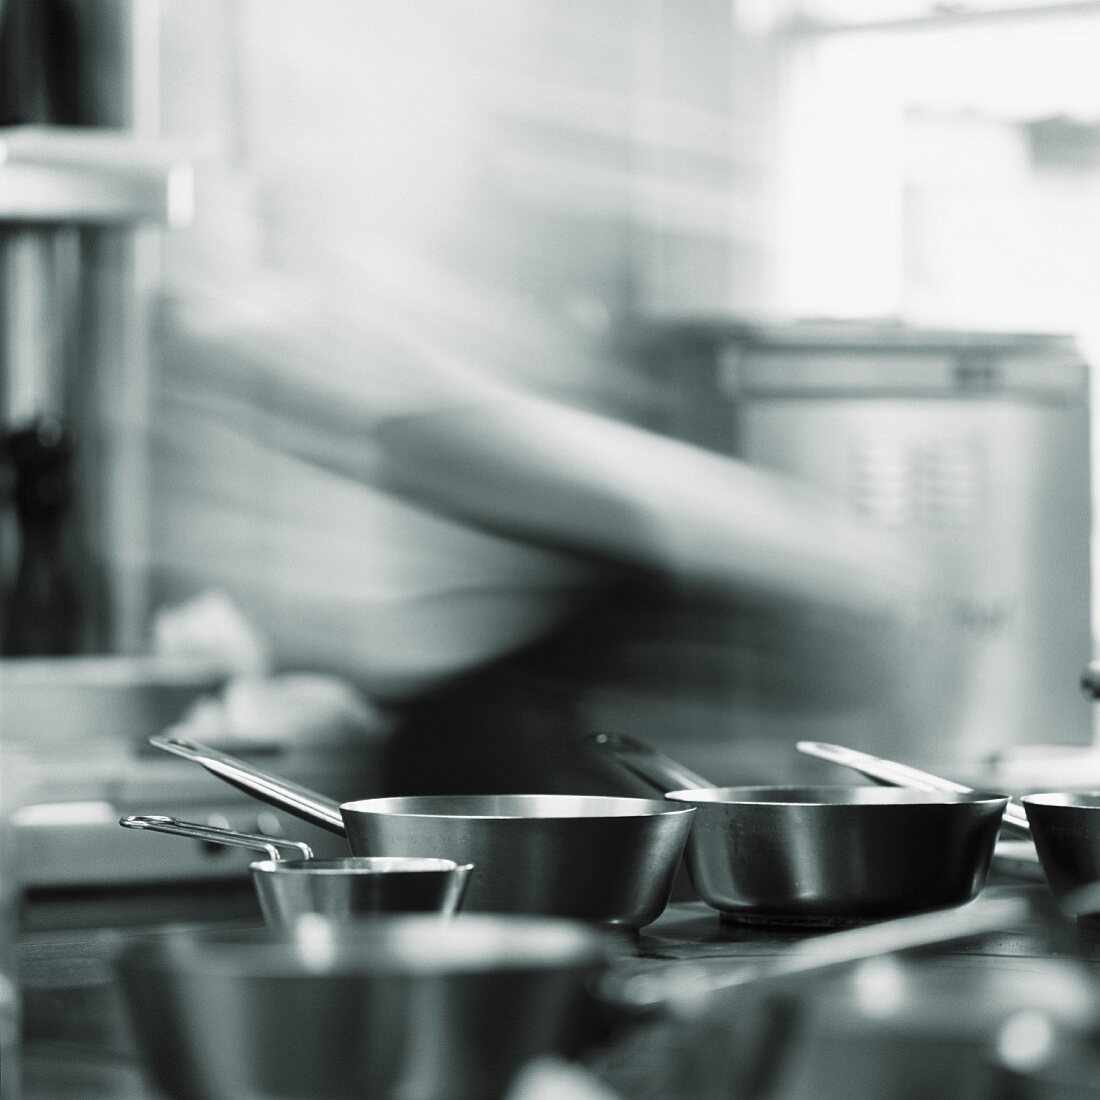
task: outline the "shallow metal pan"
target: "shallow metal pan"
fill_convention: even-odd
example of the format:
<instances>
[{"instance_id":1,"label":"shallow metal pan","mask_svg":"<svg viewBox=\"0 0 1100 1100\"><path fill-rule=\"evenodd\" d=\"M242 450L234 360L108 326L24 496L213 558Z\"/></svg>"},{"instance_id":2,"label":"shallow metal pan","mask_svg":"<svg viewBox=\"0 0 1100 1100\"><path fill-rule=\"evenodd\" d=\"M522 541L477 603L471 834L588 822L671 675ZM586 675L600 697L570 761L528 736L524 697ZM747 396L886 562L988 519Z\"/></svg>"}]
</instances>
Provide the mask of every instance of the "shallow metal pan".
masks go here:
<instances>
[{"instance_id":1,"label":"shallow metal pan","mask_svg":"<svg viewBox=\"0 0 1100 1100\"><path fill-rule=\"evenodd\" d=\"M635 740L619 736L601 735L592 739L594 746L664 793L665 799L694 807L697 815L687 850L688 867L697 893L726 918L745 922L791 925L831 925L877 919L962 904L976 896L986 880L1002 815L1008 800L1003 796L973 792L932 792L872 787L716 787L674 761Z\"/></svg>"},{"instance_id":2,"label":"shallow metal pan","mask_svg":"<svg viewBox=\"0 0 1100 1100\"><path fill-rule=\"evenodd\" d=\"M1084 925L1100 926L1100 908L1082 908L1088 889L1100 883L1100 792L1046 792L1031 794L1008 802L1001 825L1018 836L1031 836L1047 885L1062 907ZM881 783L912 785L918 784L927 790L968 791L953 781L888 760L842 746L815 742L800 742L798 748L803 753L851 768ZM1100 899L1094 891L1090 896L1095 904Z\"/></svg>"}]
</instances>

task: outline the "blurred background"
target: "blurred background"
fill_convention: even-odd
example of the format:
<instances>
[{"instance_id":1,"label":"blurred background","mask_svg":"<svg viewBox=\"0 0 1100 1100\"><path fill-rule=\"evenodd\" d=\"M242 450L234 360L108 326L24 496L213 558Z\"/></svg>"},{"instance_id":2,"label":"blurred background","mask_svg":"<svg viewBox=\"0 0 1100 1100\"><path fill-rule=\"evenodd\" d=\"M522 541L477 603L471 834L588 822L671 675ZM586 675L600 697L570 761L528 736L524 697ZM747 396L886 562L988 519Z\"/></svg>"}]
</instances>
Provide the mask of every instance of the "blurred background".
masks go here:
<instances>
[{"instance_id":1,"label":"blurred background","mask_svg":"<svg viewBox=\"0 0 1100 1100\"><path fill-rule=\"evenodd\" d=\"M1100 3L999 0L673 0L421 3L281 0L4 0L0 5L0 530L2 737L32 761L16 822L37 845L32 885L57 922L77 919L65 898L115 883L131 894L237 876L245 859L197 845L169 869L113 825L121 812L171 812L254 829L308 831L145 749L145 737L175 723L340 798L456 788L610 789L623 782L583 760L585 733L632 732L719 782L777 781L821 770L792 758L795 738L833 740L1006 788L1099 782L1090 705L1077 686L1094 650L1089 362L1100 345ZM546 452L506 451L422 460L415 423L489 392L584 413L597 438L608 424L606 468L564 428L546 430ZM503 492L497 467L557 471L572 462L601 507L573 514L574 497ZM753 528L809 557L741 588L737 545ZM757 474L791 528L746 507L744 478ZM710 531L742 532L710 547L721 594L697 582ZM882 606L869 611L862 588L889 555L884 581ZM402 424L421 463L403 467ZM800 527L789 492L813 500ZM819 576L813 553L845 568Z\"/></svg>"}]
</instances>

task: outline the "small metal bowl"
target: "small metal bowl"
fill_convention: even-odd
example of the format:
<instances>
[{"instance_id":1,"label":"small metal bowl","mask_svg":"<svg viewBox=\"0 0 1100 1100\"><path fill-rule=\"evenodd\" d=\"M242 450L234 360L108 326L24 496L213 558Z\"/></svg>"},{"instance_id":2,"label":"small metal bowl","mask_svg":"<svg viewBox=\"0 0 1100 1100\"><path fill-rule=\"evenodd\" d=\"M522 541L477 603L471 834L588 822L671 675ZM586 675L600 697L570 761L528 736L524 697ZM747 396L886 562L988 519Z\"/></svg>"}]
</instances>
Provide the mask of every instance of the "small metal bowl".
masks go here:
<instances>
[{"instance_id":1,"label":"small metal bowl","mask_svg":"<svg viewBox=\"0 0 1100 1100\"><path fill-rule=\"evenodd\" d=\"M308 844L178 820L170 816L126 816L118 823L125 828L158 832L224 845L263 851L271 858L251 863L249 868L265 923L274 930L290 930L303 915L312 914L339 921L381 913L435 913L450 917L460 909L474 865L442 858L411 856L350 857L316 861ZM294 849L299 858L285 859L280 857L280 848Z\"/></svg>"},{"instance_id":2,"label":"small metal bowl","mask_svg":"<svg viewBox=\"0 0 1100 1100\"><path fill-rule=\"evenodd\" d=\"M251 863L250 872L266 924L273 929L290 929L303 914L316 914L338 921L379 913L438 913L451 916L460 908L473 864L460 865L451 860L423 857L349 857L330 860L264 860Z\"/></svg>"}]
</instances>

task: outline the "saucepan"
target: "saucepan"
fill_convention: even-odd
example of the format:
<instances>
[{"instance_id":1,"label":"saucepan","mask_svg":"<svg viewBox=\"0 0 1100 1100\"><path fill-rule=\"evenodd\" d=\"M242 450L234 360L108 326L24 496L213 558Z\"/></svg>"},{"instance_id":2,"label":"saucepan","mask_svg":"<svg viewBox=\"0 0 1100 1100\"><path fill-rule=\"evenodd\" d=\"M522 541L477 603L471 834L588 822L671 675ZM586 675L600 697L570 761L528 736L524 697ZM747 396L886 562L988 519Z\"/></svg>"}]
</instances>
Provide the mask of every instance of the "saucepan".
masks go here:
<instances>
[{"instance_id":1,"label":"saucepan","mask_svg":"<svg viewBox=\"0 0 1100 1100\"><path fill-rule=\"evenodd\" d=\"M543 1054L583 1058L613 1086L626 1085L631 1068L656 1060L644 1095L667 1099L756 1094L746 1083L761 1080L761 1068L775 1055L776 1030L769 1022L808 977L886 953L934 945L1001 929L1021 920L1028 904L1020 898L985 899L955 911L923 915L811 939L753 969L671 963L658 970L639 970L611 931L573 920L515 915L387 916L337 926L319 917L305 917L286 935L224 930L151 935L129 946L118 958L118 971L139 1046L159 1087L173 1100L352 1100L500 1100L520 1067ZM714 1088L682 1090L705 1075ZM695 1071L684 1073L684 1058L691 1059Z\"/></svg>"},{"instance_id":2,"label":"saucepan","mask_svg":"<svg viewBox=\"0 0 1100 1100\"><path fill-rule=\"evenodd\" d=\"M691 825L693 808L657 800L611 797L528 794L373 798L341 803L262 771L245 762L189 740L163 735L151 738L152 745L194 761L232 785L317 825L346 836L355 856L415 856L445 858L476 865L463 905L466 911L571 917L636 929L654 921L666 906Z\"/></svg>"},{"instance_id":3,"label":"saucepan","mask_svg":"<svg viewBox=\"0 0 1100 1100\"><path fill-rule=\"evenodd\" d=\"M356 857L316 860L307 843L183 821L168 816L125 816L118 823L126 828L151 831L266 852L270 858L251 863L249 868L265 923L272 928L290 928L300 916L311 913L342 920L374 913L397 912L436 912L449 917L459 909L474 865L427 857ZM280 848L294 849L299 858L283 858Z\"/></svg>"},{"instance_id":4,"label":"saucepan","mask_svg":"<svg viewBox=\"0 0 1100 1100\"><path fill-rule=\"evenodd\" d=\"M1100 882L1100 792L1052 792L1031 794L1007 803L1002 823L1006 830L1018 836L1031 836L1048 885L1055 898L1084 925L1100 926L1100 909L1081 911L1080 902L1086 889ZM842 746L816 742L800 742L797 747L803 753L851 768L878 782L942 792L967 792L969 788L930 773Z\"/></svg>"},{"instance_id":5,"label":"saucepan","mask_svg":"<svg viewBox=\"0 0 1100 1100\"><path fill-rule=\"evenodd\" d=\"M962 904L976 896L987 878L1002 815L1009 800L1003 796L976 792L930 792L872 787L800 787L778 786L716 787L676 762L629 737L600 734L590 742L663 793L666 800L695 807L696 818L686 855L691 879L700 897L727 918L738 922L815 926L876 919Z\"/></svg>"}]
</instances>

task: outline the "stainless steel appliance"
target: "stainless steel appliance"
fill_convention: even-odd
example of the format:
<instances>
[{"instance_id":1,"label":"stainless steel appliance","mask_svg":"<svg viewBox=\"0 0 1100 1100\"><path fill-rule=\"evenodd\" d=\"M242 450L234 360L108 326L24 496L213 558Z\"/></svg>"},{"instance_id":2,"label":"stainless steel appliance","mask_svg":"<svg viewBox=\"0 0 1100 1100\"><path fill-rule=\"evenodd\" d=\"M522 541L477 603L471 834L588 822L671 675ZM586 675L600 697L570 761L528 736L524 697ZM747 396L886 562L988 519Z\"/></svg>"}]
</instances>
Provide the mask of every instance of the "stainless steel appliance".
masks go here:
<instances>
[{"instance_id":1,"label":"stainless steel appliance","mask_svg":"<svg viewBox=\"0 0 1100 1100\"><path fill-rule=\"evenodd\" d=\"M1090 715L1075 686L1090 654L1090 437L1088 368L1072 340L1056 336L928 331L887 324L821 323L788 325L686 321L661 324L637 335L637 358L665 397L655 425L670 433L805 481L843 501L866 520L909 541L931 565L936 587L908 643L873 655L864 684L821 701L808 691L792 702L797 687L742 676L726 728L742 738L836 740L870 749L903 749L907 759L974 761L1020 743L1083 744L1091 740ZM823 678L832 665L827 630L793 610L782 628L808 674ZM843 671L854 682L859 667Z\"/></svg>"}]
</instances>

